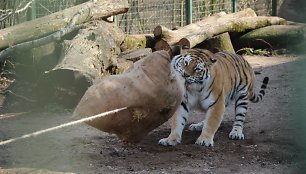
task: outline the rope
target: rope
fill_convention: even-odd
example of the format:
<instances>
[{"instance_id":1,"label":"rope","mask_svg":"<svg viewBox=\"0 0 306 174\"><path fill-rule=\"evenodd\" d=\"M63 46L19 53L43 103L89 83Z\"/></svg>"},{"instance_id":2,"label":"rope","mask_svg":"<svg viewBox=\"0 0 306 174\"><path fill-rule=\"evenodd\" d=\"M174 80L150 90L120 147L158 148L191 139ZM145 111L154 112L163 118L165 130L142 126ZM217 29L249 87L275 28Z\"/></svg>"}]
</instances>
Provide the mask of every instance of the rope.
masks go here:
<instances>
[{"instance_id":1,"label":"rope","mask_svg":"<svg viewBox=\"0 0 306 174\"><path fill-rule=\"evenodd\" d=\"M2 146L13 142L19 140L32 137L45 133L55 130L70 126L75 125L79 123L85 122L87 121L91 121L95 119L100 117L104 117L104 116L119 112L120 111L127 109L127 107L122 107L124 108L117 109L102 113L92 116L88 117L78 120L70 122L46 129L45 129L28 134L26 134L22 136L3 141L0 142L0 146Z\"/></svg>"}]
</instances>

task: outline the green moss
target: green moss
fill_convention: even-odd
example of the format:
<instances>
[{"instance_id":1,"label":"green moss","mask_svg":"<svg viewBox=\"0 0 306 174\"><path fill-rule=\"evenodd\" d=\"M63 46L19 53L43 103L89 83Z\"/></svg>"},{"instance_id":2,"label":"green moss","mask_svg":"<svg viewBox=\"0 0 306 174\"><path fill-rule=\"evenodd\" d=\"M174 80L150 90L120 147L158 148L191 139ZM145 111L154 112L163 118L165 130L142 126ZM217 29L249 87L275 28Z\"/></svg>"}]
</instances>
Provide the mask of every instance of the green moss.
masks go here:
<instances>
[{"instance_id":1,"label":"green moss","mask_svg":"<svg viewBox=\"0 0 306 174\"><path fill-rule=\"evenodd\" d=\"M233 31L238 32L244 32L246 27L248 26L242 23L233 23L231 27Z\"/></svg>"},{"instance_id":2,"label":"green moss","mask_svg":"<svg viewBox=\"0 0 306 174\"><path fill-rule=\"evenodd\" d=\"M131 37L127 37L124 42L123 44L126 45L127 48L130 49L141 48L145 48L147 43L146 44L146 39L142 40L135 38Z\"/></svg>"},{"instance_id":3,"label":"green moss","mask_svg":"<svg viewBox=\"0 0 306 174\"><path fill-rule=\"evenodd\" d=\"M236 32L244 32L249 29L253 29L259 28L267 26L270 26L271 24L270 20L266 19L265 20L261 20L254 22L256 23L251 25L243 22L239 23L237 23L233 22L231 26L231 29ZM280 20L280 23L278 24L286 24L286 20ZM250 28L250 26L254 26L252 27Z\"/></svg>"}]
</instances>

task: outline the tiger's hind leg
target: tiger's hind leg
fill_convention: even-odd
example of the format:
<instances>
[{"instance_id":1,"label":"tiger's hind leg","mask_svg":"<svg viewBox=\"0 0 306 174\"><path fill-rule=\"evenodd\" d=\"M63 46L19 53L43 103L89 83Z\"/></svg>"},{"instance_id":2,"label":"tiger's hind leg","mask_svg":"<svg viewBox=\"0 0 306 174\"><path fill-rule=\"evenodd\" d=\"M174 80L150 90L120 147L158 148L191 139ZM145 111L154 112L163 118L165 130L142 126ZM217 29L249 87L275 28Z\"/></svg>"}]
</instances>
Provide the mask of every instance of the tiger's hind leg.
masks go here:
<instances>
[{"instance_id":1,"label":"tiger's hind leg","mask_svg":"<svg viewBox=\"0 0 306 174\"><path fill-rule=\"evenodd\" d=\"M244 138L243 130L244 124L245 119L247 111L248 101L247 95L246 93L242 93L238 98L235 103L235 119L232 130L231 131L229 135L229 138L235 140L243 140Z\"/></svg>"}]
</instances>

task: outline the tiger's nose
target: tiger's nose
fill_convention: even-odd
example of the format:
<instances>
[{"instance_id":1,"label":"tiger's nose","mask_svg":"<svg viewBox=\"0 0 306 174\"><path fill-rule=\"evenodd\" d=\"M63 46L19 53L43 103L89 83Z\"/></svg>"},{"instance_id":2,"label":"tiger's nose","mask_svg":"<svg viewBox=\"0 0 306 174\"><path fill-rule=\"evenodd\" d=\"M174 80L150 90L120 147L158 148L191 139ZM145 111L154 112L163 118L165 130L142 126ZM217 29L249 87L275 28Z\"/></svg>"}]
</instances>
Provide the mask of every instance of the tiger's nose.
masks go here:
<instances>
[{"instance_id":1,"label":"tiger's nose","mask_svg":"<svg viewBox=\"0 0 306 174\"><path fill-rule=\"evenodd\" d=\"M183 77L190 77L190 75L189 75L184 72L183 75Z\"/></svg>"}]
</instances>

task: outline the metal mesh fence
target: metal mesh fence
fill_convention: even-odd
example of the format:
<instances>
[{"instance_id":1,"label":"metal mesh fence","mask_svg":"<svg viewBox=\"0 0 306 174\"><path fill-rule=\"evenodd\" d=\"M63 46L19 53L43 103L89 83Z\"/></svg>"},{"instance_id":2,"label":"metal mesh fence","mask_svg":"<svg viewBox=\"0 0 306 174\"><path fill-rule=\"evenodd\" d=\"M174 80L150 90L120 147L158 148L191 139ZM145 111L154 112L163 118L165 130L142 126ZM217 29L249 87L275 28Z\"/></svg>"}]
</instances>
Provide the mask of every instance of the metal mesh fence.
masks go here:
<instances>
[{"instance_id":1,"label":"metal mesh fence","mask_svg":"<svg viewBox=\"0 0 306 174\"><path fill-rule=\"evenodd\" d=\"M195 22L201 20L205 17L213 14L216 13L223 11L227 13L230 13L232 9L232 7L231 0L193 0L193 22Z\"/></svg>"},{"instance_id":2,"label":"metal mesh fence","mask_svg":"<svg viewBox=\"0 0 306 174\"><path fill-rule=\"evenodd\" d=\"M130 6L129 11L125 14L117 16L118 26L122 29L127 33L133 34L144 33L152 33L154 29L157 25L163 25L171 29L186 25L186 13L187 11L186 0L129 0ZM207 16L221 11L230 12L232 7L231 6L231 0L193 0L192 3L192 17L193 15L192 21L195 22L200 20Z\"/></svg>"},{"instance_id":3,"label":"metal mesh fence","mask_svg":"<svg viewBox=\"0 0 306 174\"><path fill-rule=\"evenodd\" d=\"M34 3L35 7L33 8L34 10L33 18L37 18L48 15L49 14L65 9L69 7L75 6L76 5L82 2L83 1L73 0L45 0L43 1L38 1Z\"/></svg>"},{"instance_id":4,"label":"metal mesh fence","mask_svg":"<svg viewBox=\"0 0 306 174\"><path fill-rule=\"evenodd\" d=\"M86 0L2 0L2 2L0 2L0 9L5 10L9 10L13 13L12 14L4 20L1 20L0 24L0 29L20 23L44 16L62 10L66 8L71 7L76 5L88 1ZM14 12L18 11L18 10L22 11L14 15ZM1 19L1 15L0 18Z\"/></svg>"},{"instance_id":5,"label":"metal mesh fence","mask_svg":"<svg viewBox=\"0 0 306 174\"><path fill-rule=\"evenodd\" d=\"M121 29L127 33L151 33L156 26L161 24L169 28L174 28L177 26L183 26L186 24L185 13L185 0L129 0L130 7L129 11L125 14L117 16L117 21L118 25Z\"/></svg>"},{"instance_id":6,"label":"metal mesh fence","mask_svg":"<svg viewBox=\"0 0 306 174\"><path fill-rule=\"evenodd\" d=\"M200 20L207 16L223 11L227 13L232 12L232 0L191 0L193 6L188 6L187 0L128 0L130 4L130 10L125 14L115 16L115 21L120 28L127 33L131 34L148 33L152 33L154 29L157 25L163 25L171 29L186 25L188 17L187 8L192 8L192 23ZM44 16L64 9L87 1L87 0L0 0L0 29L20 23L25 21L30 20ZM272 0L237 0L237 11L250 7L255 10L258 15L272 15ZM10 11L13 12L27 6L25 5L32 1L34 2L27 9L17 14L13 14L3 20L1 17ZM277 0L279 5L284 0Z\"/></svg>"},{"instance_id":7,"label":"metal mesh fence","mask_svg":"<svg viewBox=\"0 0 306 174\"><path fill-rule=\"evenodd\" d=\"M240 0L238 4L237 5L238 11L242 10L246 8L251 8L258 14L256 15L265 16L263 15L268 16L272 14L272 0Z\"/></svg>"}]
</instances>

